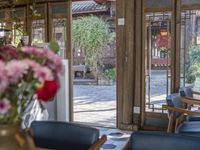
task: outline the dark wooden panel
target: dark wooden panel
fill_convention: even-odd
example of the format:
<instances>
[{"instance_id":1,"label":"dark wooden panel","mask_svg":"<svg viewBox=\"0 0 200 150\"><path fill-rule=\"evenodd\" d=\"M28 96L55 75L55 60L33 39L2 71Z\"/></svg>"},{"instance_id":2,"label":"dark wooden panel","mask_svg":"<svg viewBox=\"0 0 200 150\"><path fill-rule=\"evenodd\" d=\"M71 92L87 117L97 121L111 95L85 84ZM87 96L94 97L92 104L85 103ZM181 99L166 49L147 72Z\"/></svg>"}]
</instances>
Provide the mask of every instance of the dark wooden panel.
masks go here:
<instances>
[{"instance_id":1,"label":"dark wooden panel","mask_svg":"<svg viewBox=\"0 0 200 150\"><path fill-rule=\"evenodd\" d=\"M172 0L173 4L172 5L172 31L171 36L172 34L171 51L171 93L178 92L178 90L180 86L180 42L181 34L180 36L181 26L181 0Z\"/></svg>"},{"instance_id":2,"label":"dark wooden panel","mask_svg":"<svg viewBox=\"0 0 200 150\"><path fill-rule=\"evenodd\" d=\"M200 1L198 0L182 0L182 5L191 5L200 4Z\"/></svg>"},{"instance_id":3,"label":"dark wooden panel","mask_svg":"<svg viewBox=\"0 0 200 150\"><path fill-rule=\"evenodd\" d=\"M124 83L123 85L124 72L123 63L125 59L124 60L124 55L126 50L125 49L125 35L124 30L125 32L125 26L122 26L116 25L116 46L117 68L117 127L119 127L120 129L121 124L123 121L123 109L122 111L123 105L123 97ZM125 1L121 0L118 0L116 3L116 18L118 21L118 18L124 18L125 16L125 8L124 10L125 5Z\"/></svg>"},{"instance_id":4,"label":"dark wooden panel","mask_svg":"<svg viewBox=\"0 0 200 150\"><path fill-rule=\"evenodd\" d=\"M142 83L143 77L142 72L143 68L142 57L143 40L142 36L143 30L143 12L142 1L136 1L136 6L135 23L135 47L134 51L135 55L134 67L135 65L134 72L135 75L134 80L134 107L136 107L139 109L141 109L142 95L143 94L142 90L144 85L142 85L143 81ZM135 113L135 117L138 116L137 119L138 120L134 119L134 124L135 124L139 125L141 120L140 119L140 112L133 112Z\"/></svg>"},{"instance_id":5,"label":"dark wooden panel","mask_svg":"<svg viewBox=\"0 0 200 150\"><path fill-rule=\"evenodd\" d=\"M132 124L133 120L133 109L134 91L133 92L134 84L134 48L135 44L134 39L135 33L134 29L135 27L134 23L135 9L135 4L133 0L131 1L125 1L125 34L126 40L124 44L125 44L125 52L123 68L124 68L124 76L123 81L124 81L123 104L123 123L126 124Z\"/></svg>"},{"instance_id":6,"label":"dark wooden panel","mask_svg":"<svg viewBox=\"0 0 200 150\"><path fill-rule=\"evenodd\" d=\"M69 63L68 70L69 68L69 97L70 103L69 101L70 111L70 121L73 121L73 78L72 76L73 72L72 67L73 63L72 50L72 2L73 1L69 0L66 2L67 6L67 16L66 33L66 38L67 36L66 41L66 59L68 59Z\"/></svg>"}]
</instances>

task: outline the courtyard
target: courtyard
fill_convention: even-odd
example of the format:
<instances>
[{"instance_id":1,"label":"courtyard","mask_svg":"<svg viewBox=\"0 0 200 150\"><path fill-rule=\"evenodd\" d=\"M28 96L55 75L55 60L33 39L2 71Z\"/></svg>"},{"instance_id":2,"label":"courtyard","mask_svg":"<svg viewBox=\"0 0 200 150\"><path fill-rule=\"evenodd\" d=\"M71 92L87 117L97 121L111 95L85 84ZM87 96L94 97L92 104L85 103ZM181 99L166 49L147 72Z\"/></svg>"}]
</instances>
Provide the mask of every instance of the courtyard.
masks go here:
<instances>
[{"instance_id":1,"label":"courtyard","mask_svg":"<svg viewBox=\"0 0 200 150\"><path fill-rule=\"evenodd\" d=\"M96 126L100 126L115 127L116 125L116 87L115 85L111 86L107 86L87 85L74 85L74 121L79 122L87 123L89 124L93 124Z\"/></svg>"},{"instance_id":2,"label":"courtyard","mask_svg":"<svg viewBox=\"0 0 200 150\"><path fill-rule=\"evenodd\" d=\"M116 127L116 85L109 86L87 85L74 85L74 121L88 124L92 124L96 126L99 126ZM151 104L154 104L155 107L161 107L162 104L165 103L166 91L166 71L164 70L153 70L151 76Z\"/></svg>"}]
</instances>

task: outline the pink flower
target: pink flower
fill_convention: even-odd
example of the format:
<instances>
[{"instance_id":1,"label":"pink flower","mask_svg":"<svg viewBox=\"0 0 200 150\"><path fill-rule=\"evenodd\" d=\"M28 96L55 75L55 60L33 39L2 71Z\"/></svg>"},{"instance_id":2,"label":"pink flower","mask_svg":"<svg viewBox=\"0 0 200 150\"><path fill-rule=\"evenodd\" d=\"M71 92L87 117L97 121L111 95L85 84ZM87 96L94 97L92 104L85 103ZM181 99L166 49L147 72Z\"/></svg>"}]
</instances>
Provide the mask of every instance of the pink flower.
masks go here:
<instances>
[{"instance_id":1,"label":"pink flower","mask_svg":"<svg viewBox=\"0 0 200 150\"><path fill-rule=\"evenodd\" d=\"M11 61L6 65L7 75L10 82L10 83L14 83L14 84L18 82L20 78L22 78L24 74L26 74L29 67L28 64L24 63L23 61L13 60Z\"/></svg>"},{"instance_id":2,"label":"pink flower","mask_svg":"<svg viewBox=\"0 0 200 150\"><path fill-rule=\"evenodd\" d=\"M46 67L40 67L42 66L35 68L33 68L34 72L34 77L38 78L39 82L43 83L45 80L53 80L53 76L51 70Z\"/></svg>"},{"instance_id":3,"label":"pink flower","mask_svg":"<svg viewBox=\"0 0 200 150\"><path fill-rule=\"evenodd\" d=\"M53 51L48 49L44 49L44 50L46 53L46 55L48 59L47 63L48 67L52 69L57 75L61 75L63 73L63 69L62 58L61 60L60 56L56 55Z\"/></svg>"},{"instance_id":4,"label":"pink flower","mask_svg":"<svg viewBox=\"0 0 200 150\"><path fill-rule=\"evenodd\" d=\"M36 56L40 58L41 56L44 60L44 57L48 59L47 60L46 64L52 71L53 72L57 75L55 76L60 76L63 72L63 68L62 59L55 53L51 50L47 49L38 48L34 47L22 47L22 52L24 52L26 54L31 54Z\"/></svg>"},{"instance_id":5,"label":"pink flower","mask_svg":"<svg viewBox=\"0 0 200 150\"><path fill-rule=\"evenodd\" d=\"M27 59L26 58L23 62L28 65L30 69L32 69L34 73L34 77L38 79L38 81L42 83L46 80L53 80L53 76L52 72L48 67L44 67L42 66L38 63L34 61Z\"/></svg>"},{"instance_id":6,"label":"pink flower","mask_svg":"<svg viewBox=\"0 0 200 150\"><path fill-rule=\"evenodd\" d=\"M8 78L6 74L5 65L4 63L0 61L0 93L5 91L5 90L8 86L9 82L8 84Z\"/></svg>"},{"instance_id":7,"label":"pink flower","mask_svg":"<svg viewBox=\"0 0 200 150\"><path fill-rule=\"evenodd\" d=\"M45 53L43 49L42 48L32 47L22 47L22 52L26 53L27 54L31 54L43 57L44 55L45 57Z\"/></svg>"},{"instance_id":8,"label":"pink flower","mask_svg":"<svg viewBox=\"0 0 200 150\"><path fill-rule=\"evenodd\" d=\"M2 99L1 101L0 99L0 114L6 114L11 107L11 106L10 102L6 99Z\"/></svg>"},{"instance_id":9,"label":"pink flower","mask_svg":"<svg viewBox=\"0 0 200 150\"><path fill-rule=\"evenodd\" d=\"M36 68L40 66L40 64L39 64L35 61L29 59L25 59L24 58L23 63L25 63L31 68Z\"/></svg>"}]
</instances>

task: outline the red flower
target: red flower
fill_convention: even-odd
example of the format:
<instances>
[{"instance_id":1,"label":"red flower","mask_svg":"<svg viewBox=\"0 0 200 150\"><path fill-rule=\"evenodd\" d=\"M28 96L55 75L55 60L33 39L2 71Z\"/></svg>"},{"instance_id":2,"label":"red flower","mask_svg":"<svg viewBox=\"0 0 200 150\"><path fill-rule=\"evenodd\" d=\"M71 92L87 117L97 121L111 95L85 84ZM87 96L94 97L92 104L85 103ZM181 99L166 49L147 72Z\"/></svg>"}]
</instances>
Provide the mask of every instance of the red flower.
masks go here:
<instances>
[{"instance_id":1,"label":"red flower","mask_svg":"<svg viewBox=\"0 0 200 150\"><path fill-rule=\"evenodd\" d=\"M16 49L14 47L7 45L4 46L2 46L1 49L1 51L2 49L4 53L5 51L5 53L13 58L17 58L17 56Z\"/></svg>"},{"instance_id":2,"label":"red flower","mask_svg":"<svg viewBox=\"0 0 200 150\"><path fill-rule=\"evenodd\" d=\"M2 60L3 62L4 58L4 57L0 55L0 60Z\"/></svg>"},{"instance_id":3,"label":"red flower","mask_svg":"<svg viewBox=\"0 0 200 150\"><path fill-rule=\"evenodd\" d=\"M38 100L47 102L48 101L55 97L56 94L59 87L58 84L58 82L54 80L50 81L45 81L43 87L37 89L36 92Z\"/></svg>"},{"instance_id":4,"label":"red flower","mask_svg":"<svg viewBox=\"0 0 200 150\"><path fill-rule=\"evenodd\" d=\"M4 59L8 60L15 59L17 58L17 53L15 48L11 46L7 45L3 45L5 46L1 46L0 49L0 54L1 52L0 59L2 60L6 60Z\"/></svg>"}]
</instances>

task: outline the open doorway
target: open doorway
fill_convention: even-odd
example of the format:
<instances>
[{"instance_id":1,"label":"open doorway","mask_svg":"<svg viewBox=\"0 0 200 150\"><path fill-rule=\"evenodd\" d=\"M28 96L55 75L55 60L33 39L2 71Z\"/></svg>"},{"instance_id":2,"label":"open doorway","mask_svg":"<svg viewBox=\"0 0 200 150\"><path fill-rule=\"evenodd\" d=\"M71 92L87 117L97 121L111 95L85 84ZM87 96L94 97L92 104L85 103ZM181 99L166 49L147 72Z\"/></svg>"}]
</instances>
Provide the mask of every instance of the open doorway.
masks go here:
<instances>
[{"instance_id":1,"label":"open doorway","mask_svg":"<svg viewBox=\"0 0 200 150\"><path fill-rule=\"evenodd\" d=\"M73 50L73 90L74 111L73 113L75 122L78 122L95 125L95 126L112 127L116 127L116 44L115 39L116 35L115 28L115 8L116 6L115 1L107 1L106 3L102 2L103 3L92 1L81 1L79 2L72 2L72 9L73 19L72 28Z\"/></svg>"}]
</instances>

